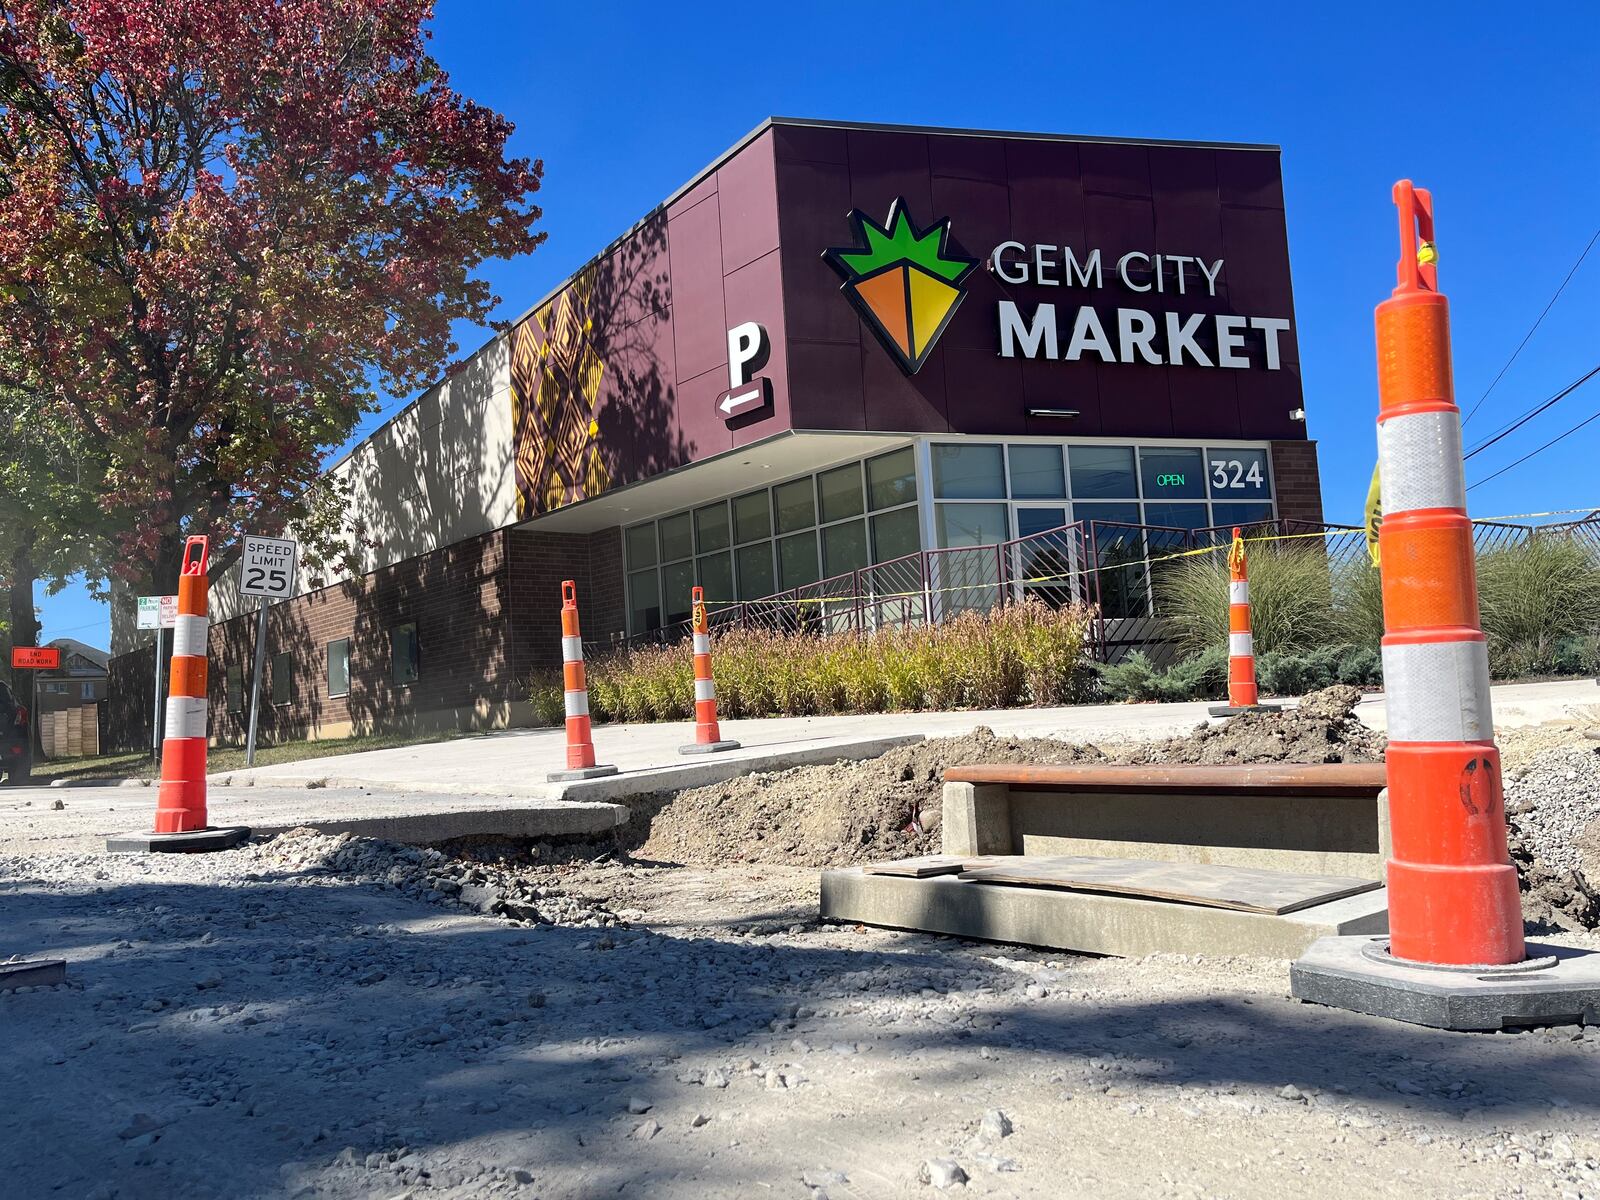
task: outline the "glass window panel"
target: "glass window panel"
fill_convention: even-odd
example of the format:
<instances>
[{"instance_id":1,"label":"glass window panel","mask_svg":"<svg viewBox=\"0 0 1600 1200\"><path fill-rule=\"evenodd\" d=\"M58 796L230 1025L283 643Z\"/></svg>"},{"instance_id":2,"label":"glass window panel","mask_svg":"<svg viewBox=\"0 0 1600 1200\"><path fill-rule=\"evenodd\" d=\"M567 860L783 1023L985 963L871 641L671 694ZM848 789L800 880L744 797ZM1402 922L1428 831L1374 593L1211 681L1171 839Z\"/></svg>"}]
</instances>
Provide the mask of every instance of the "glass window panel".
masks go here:
<instances>
[{"instance_id":1,"label":"glass window panel","mask_svg":"<svg viewBox=\"0 0 1600 1200\"><path fill-rule=\"evenodd\" d=\"M807 532L779 539L777 543L781 589L787 589L818 581L819 573L816 536L814 532Z\"/></svg>"},{"instance_id":2,"label":"glass window panel","mask_svg":"<svg viewBox=\"0 0 1600 1200\"><path fill-rule=\"evenodd\" d=\"M1053 445L1012 445L1008 450L1011 490L1013 499L1052 499L1066 497L1064 472L1061 446Z\"/></svg>"},{"instance_id":3,"label":"glass window panel","mask_svg":"<svg viewBox=\"0 0 1600 1200\"><path fill-rule=\"evenodd\" d=\"M694 582L694 565L691 561L667 565L662 568L662 605L665 625L670 625L690 619Z\"/></svg>"},{"instance_id":4,"label":"glass window panel","mask_svg":"<svg viewBox=\"0 0 1600 1200\"><path fill-rule=\"evenodd\" d=\"M1006 496L1002 448L998 445L972 444L939 444L932 447L934 492L937 497L957 499L1002 499Z\"/></svg>"},{"instance_id":5,"label":"glass window panel","mask_svg":"<svg viewBox=\"0 0 1600 1200\"><path fill-rule=\"evenodd\" d=\"M698 558L696 562L698 584L703 589L705 602L712 607L723 606L735 600L732 559L730 552L724 552Z\"/></svg>"},{"instance_id":6,"label":"glass window panel","mask_svg":"<svg viewBox=\"0 0 1600 1200\"><path fill-rule=\"evenodd\" d=\"M1214 503L1212 507L1212 524L1225 527L1250 525L1273 520L1273 509L1271 503Z\"/></svg>"},{"instance_id":7,"label":"glass window panel","mask_svg":"<svg viewBox=\"0 0 1600 1200\"><path fill-rule=\"evenodd\" d=\"M1146 524L1155 526L1174 527L1190 530L1204 528L1210 524L1207 505L1200 503L1147 503L1144 507Z\"/></svg>"},{"instance_id":8,"label":"glass window panel","mask_svg":"<svg viewBox=\"0 0 1600 1200\"><path fill-rule=\"evenodd\" d=\"M1007 512L1007 506L1003 504L941 504L936 506L936 520L938 541L941 547L959 547L995 544L1009 539Z\"/></svg>"},{"instance_id":9,"label":"glass window panel","mask_svg":"<svg viewBox=\"0 0 1600 1200\"><path fill-rule=\"evenodd\" d=\"M740 600L764 599L778 590L775 581L772 544L768 540L752 545L740 547L736 552L739 595Z\"/></svg>"},{"instance_id":10,"label":"glass window panel","mask_svg":"<svg viewBox=\"0 0 1600 1200\"><path fill-rule=\"evenodd\" d=\"M1201 452L1197 449L1157 448L1140 450L1141 479L1144 497L1149 500L1204 499L1207 494Z\"/></svg>"},{"instance_id":11,"label":"glass window panel","mask_svg":"<svg viewBox=\"0 0 1600 1200\"><path fill-rule=\"evenodd\" d=\"M771 536L772 530L770 500L769 494L765 489L734 498L732 505L735 542L743 543Z\"/></svg>"},{"instance_id":12,"label":"glass window panel","mask_svg":"<svg viewBox=\"0 0 1600 1200\"><path fill-rule=\"evenodd\" d=\"M869 508L876 510L913 502L916 497L915 466L913 448L907 447L866 461L866 472Z\"/></svg>"},{"instance_id":13,"label":"glass window panel","mask_svg":"<svg viewBox=\"0 0 1600 1200\"><path fill-rule=\"evenodd\" d=\"M292 657L289 652L280 652L272 654L270 670L272 703L276 706L289 704L292 698L292 680L293 674Z\"/></svg>"},{"instance_id":14,"label":"glass window panel","mask_svg":"<svg viewBox=\"0 0 1600 1200\"><path fill-rule=\"evenodd\" d=\"M823 577L828 578L860 569L868 564L865 521L857 520L825 527L822 531Z\"/></svg>"},{"instance_id":15,"label":"glass window panel","mask_svg":"<svg viewBox=\"0 0 1600 1200\"><path fill-rule=\"evenodd\" d=\"M875 515L871 519L873 561L881 563L919 552L921 548L918 508L907 507Z\"/></svg>"},{"instance_id":16,"label":"glass window panel","mask_svg":"<svg viewBox=\"0 0 1600 1200\"><path fill-rule=\"evenodd\" d=\"M845 466L820 473L817 477L821 522L830 522L860 515L864 511L861 468L859 464L853 463Z\"/></svg>"},{"instance_id":17,"label":"glass window panel","mask_svg":"<svg viewBox=\"0 0 1600 1200\"><path fill-rule=\"evenodd\" d=\"M244 707L243 676L243 669L239 666L231 666L226 668L226 701L228 712L241 712Z\"/></svg>"},{"instance_id":18,"label":"glass window panel","mask_svg":"<svg viewBox=\"0 0 1600 1200\"><path fill-rule=\"evenodd\" d=\"M628 581L630 612L630 630L638 634L662 626L662 613L660 599L660 584L657 571L653 569L629 574Z\"/></svg>"},{"instance_id":19,"label":"glass window panel","mask_svg":"<svg viewBox=\"0 0 1600 1200\"><path fill-rule=\"evenodd\" d=\"M349 691L349 639L339 639L327 643L327 688L329 697L335 697L347 695Z\"/></svg>"},{"instance_id":20,"label":"glass window panel","mask_svg":"<svg viewBox=\"0 0 1600 1200\"><path fill-rule=\"evenodd\" d=\"M1139 504L1135 503L1076 503L1072 505L1073 520L1084 522L1092 521L1105 522L1114 522L1135 525L1141 524Z\"/></svg>"},{"instance_id":21,"label":"glass window panel","mask_svg":"<svg viewBox=\"0 0 1600 1200\"><path fill-rule=\"evenodd\" d=\"M409 684L418 678L420 670L420 653L415 623L407 623L395 627L390 631L391 649L391 680L397 685Z\"/></svg>"},{"instance_id":22,"label":"glass window panel","mask_svg":"<svg viewBox=\"0 0 1600 1200\"><path fill-rule=\"evenodd\" d=\"M1018 538L1024 538L1045 532L1058 529L1067 524L1066 509L1062 507L1047 507L1017 506L1015 513Z\"/></svg>"},{"instance_id":23,"label":"glass window panel","mask_svg":"<svg viewBox=\"0 0 1600 1200\"><path fill-rule=\"evenodd\" d=\"M625 534L626 561L629 567L634 569L654 565L657 561L656 530L653 522L629 528Z\"/></svg>"},{"instance_id":24,"label":"glass window panel","mask_svg":"<svg viewBox=\"0 0 1600 1200\"><path fill-rule=\"evenodd\" d=\"M809 527L815 524L815 500L812 481L809 477L778 485L773 489L777 532L785 533Z\"/></svg>"},{"instance_id":25,"label":"glass window panel","mask_svg":"<svg viewBox=\"0 0 1600 1200\"><path fill-rule=\"evenodd\" d=\"M693 550L690 513L683 512L661 520L659 524L661 562L667 562L692 556Z\"/></svg>"},{"instance_id":26,"label":"glass window panel","mask_svg":"<svg viewBox=\"0 0 1600 1200\"><path fill-rule=\"evenodd\" d=\"M724 501L695 509L694 517L697 553L727 549L731 541L728 508Z\"/></svg>"},{"instance_id":27,"label":"glass window panel","mask_svg":"<svg viewBox=\"0 0 1600 1200\"><path fill-rule=\"evenodd\" d=\"M1257 449L1220 449L1207 452L1207 471L1211 497L1215 500L1238 501L1270 498L1271 490L1265 451Z\"/></svg>"},{"instance_id":28,"label":"glass window panel","mask_svg":"<svg viewBox=\"0 0 1600 1200\"><path fill-rule=\"evenodd\" d=\"M1072 494L1075 499L1128 498L1137 496L1133 448L1124 446L1074 445L1068 448Z\"/></svg>"}]
</instances>

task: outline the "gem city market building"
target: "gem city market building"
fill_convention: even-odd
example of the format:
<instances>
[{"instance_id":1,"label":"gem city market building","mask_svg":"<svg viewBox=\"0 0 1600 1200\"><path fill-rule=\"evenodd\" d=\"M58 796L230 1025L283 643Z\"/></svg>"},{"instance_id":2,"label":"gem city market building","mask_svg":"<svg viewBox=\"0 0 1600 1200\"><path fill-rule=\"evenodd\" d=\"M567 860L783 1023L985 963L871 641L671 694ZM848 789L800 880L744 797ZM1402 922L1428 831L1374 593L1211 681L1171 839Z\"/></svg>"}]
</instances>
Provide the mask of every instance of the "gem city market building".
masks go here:
<instances>
[{"instance_id":1,"label":"gem city market building","mask_svg":"<svg viewBox=\"0 0 1600 1200\"><path fill-rule=\"evenodd\" d=\"M414 725L481 727L523 722L528 678L559 661L559 581L576 579L586 641L605 643L685 620L695 584L714 602L750 600L933 548L988 545L1087 520L1195 529L1279 517L1321 521L1315 447L1306 437L1278 149L1272 146L1162 142L770 119L748 135L333 468L349 481L353 573L300 579L301 595L272 609L260 724L268 737L319 736ZM227 741L242 735L254 625L228 575L213 587L212 734ZM129 728L148 707L149 650L122 658Z\"/></svg>"}]
</instances>

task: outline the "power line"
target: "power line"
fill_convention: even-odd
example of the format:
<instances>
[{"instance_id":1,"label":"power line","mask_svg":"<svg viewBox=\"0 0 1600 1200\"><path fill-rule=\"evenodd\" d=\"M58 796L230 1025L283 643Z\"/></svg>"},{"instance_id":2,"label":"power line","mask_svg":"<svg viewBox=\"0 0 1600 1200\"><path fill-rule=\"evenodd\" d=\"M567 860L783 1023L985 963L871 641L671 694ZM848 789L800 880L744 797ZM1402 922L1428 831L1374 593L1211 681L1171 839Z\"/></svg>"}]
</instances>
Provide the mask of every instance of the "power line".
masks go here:
<instances>
[{"instance_id":1,"label":"power line","mask_svg":"<svg viewBox=\"0 0 1600 1200\"><path fill-rule=\"evenodd\" d=\"M1469 491L1509 471L1525 462L1596 420L1600 418L1600 410L1541 446L1497 471L1469 485L1467 489Z\"/></svg>"},{"instance_id":2,"label":"power line","mask_svg":"<svg viewBox=\"0 0 1600 1200\"><path fill-rule=\"evenodd\" d=\"M1463 428L1473 417L1520 354L1560 296L1600 236L1600 229L1597 229L1532 326L1463 421Z\"/></svg>"},{"instance_id":3,"label":"power line","mask_svg":"<svg viewBox=\"0 0 1600 1200\"><path fill-rule=\"evenodd\" d=\"M1463 456L1463 461L1469 460L1479 453L1493 445L1545 411L1600 373L1599 364L1585 374L1559 391L1541 404L1523 414L1502 428L1489 438L1466 452Z\"/></svg>"}]
</instances>

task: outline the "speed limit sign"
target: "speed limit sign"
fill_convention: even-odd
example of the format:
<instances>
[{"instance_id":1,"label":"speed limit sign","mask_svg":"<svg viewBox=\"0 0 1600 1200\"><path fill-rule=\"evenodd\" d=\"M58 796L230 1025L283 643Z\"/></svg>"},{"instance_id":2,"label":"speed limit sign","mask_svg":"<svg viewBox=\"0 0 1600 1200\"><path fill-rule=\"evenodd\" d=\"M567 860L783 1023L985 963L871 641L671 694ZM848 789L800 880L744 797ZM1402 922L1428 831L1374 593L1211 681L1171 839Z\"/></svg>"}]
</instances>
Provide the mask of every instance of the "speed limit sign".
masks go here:
<instances>
[{"instance_id":1,"label":"speed limit sign","mask_svg":"<svg viewBox=\"0 0 1600 1200\"><path fill-rule=\"evenodd\" d=\"M239 580L240 594L281 600L292 595L297 561L297 543L290 539L265 537L246 534L244 539Z\"/></svg>"}]
</instances>

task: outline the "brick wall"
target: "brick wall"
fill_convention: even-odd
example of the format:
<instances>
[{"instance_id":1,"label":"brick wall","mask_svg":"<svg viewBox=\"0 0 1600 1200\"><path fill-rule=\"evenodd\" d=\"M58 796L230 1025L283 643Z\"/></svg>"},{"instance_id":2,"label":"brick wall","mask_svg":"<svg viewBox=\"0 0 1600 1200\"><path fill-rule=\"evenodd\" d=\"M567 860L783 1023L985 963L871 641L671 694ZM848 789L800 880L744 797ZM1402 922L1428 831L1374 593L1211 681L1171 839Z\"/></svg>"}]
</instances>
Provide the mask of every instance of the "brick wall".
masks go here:
<instances>
[{"instance_id":1,"label":"brick wall","mask_svg":"<svg viewBox=\"0 0 1600 1200\"><path fill-rule=\"evenodd\" d=\"M1277 495L1277 512L1281 518L1320 524L1323 520L1323 509L1315 441L1273 441L1271 445L1272 469Z\"/></svg>"},{"instance_id":2,"label":"brick wall","mask_svg":"<svg viewBox=\"0 0 1600 1200\"><path fill-rule=\"evenodd\" d=\"M582 632L586 642L605 642L625 629L621 530L614 528L591 534L550 533L531 529L508 530L511 659L513 674L519 684L528 682L535 673L560 666L560 611L562 582L571 578L576 584Z\"/></svg>"}]
</instances>

